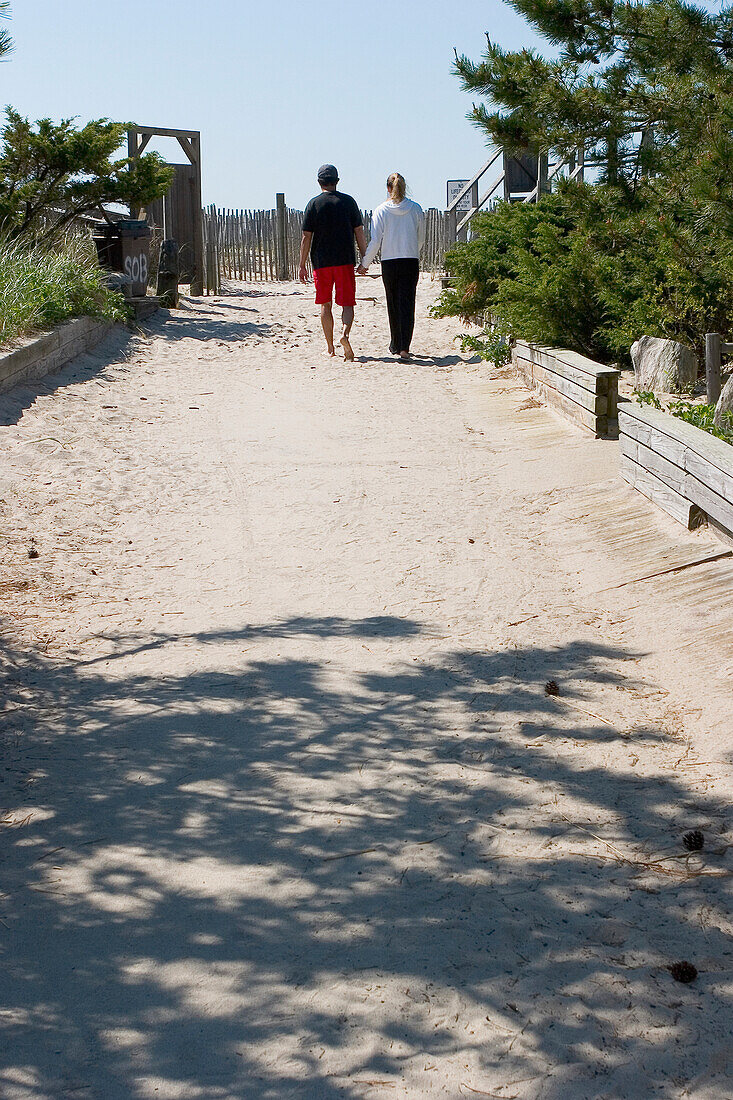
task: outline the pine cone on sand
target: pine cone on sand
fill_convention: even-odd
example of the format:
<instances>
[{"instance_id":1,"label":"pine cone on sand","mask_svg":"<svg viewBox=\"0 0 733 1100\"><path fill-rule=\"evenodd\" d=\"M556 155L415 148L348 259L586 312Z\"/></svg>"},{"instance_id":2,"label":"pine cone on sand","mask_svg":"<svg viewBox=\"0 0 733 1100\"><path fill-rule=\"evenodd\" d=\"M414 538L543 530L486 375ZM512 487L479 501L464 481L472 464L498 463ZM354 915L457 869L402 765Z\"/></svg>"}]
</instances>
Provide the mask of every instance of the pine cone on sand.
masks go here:
<instances>
[{"instance_id":1,"label":"pine cone on sand","mask_svg":"<svg viewBox=\"0 0 733 1100\"><path fill-rule=\"evenodd\" d=\"M704 845L704 835L700 829L687 831L682 837L682 842L684 847L689 851L699 851L703 849Z\"/></svg>"},{"instance_id":2,"label":"pine cone on sand","mask_svg":"<svg viewBox=\"0 0 733 1100\"><path fill-rule=\"evenodd\" d=\"M553 680L551 680L546 683L545 688L545 694L552 696L559 696L560 692L557 682Z\"/></svg>"},{"instance_id":3,"label":"pine cone on sand","mask_svg":"<svg viewBox=\"0 0 733 1100\"><path fill-rule=\"evenodd\" d=\"M675 980L686 984L692 982L698 976L698 972L695 966L689 962L682 960L671 965L667 968Z\"/></svg>"}]
</instances>

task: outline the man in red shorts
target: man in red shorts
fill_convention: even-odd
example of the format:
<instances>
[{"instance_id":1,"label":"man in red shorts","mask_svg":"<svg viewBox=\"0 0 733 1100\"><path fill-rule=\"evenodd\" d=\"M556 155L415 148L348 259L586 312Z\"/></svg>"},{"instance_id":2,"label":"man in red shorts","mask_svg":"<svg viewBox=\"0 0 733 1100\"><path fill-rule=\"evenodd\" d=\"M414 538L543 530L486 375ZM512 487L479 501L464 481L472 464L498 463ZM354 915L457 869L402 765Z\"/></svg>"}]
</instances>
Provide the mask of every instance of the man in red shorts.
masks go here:
<instances>
[{"instance_id":1,"label":"man in red shorts","mask_svg":"<svg viewBox=\"0 0 733 1100\"><path fill-rule=\"evenodd\" d=\"M317 171L321 194L308 201L304 215L300 259L299 277L301 282L307 282L306 262L310 251L316 294L315 302L321 306L321 320L329 355L334 356L334 320L332 310L332 299L335 291L335 300L342 310L343 335L340 340L346 361L355 359L348 336L354 319L355 293L355 237L361 259L366 251L366 241L361 214L353 197L336 191L339 178L337 170L333 165L325 164Z\"/></svg>"}]
</instances>

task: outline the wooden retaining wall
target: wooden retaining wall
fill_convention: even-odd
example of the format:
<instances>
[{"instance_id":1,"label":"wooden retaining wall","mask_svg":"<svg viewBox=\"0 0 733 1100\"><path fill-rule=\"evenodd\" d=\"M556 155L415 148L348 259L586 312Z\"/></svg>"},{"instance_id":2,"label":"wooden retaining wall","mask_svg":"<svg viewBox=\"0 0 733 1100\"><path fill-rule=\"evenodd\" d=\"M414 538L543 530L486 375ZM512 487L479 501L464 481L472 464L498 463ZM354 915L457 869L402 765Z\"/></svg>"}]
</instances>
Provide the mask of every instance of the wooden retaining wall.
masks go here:
<instances>
[{"instance_id":1,"label":"wooden retaining wall","mask_svg":"<svg viewBox=\"0 0 733 1100\"><path fill-rule=\"evenodd\" d=\"M30 379L39 378L58 369L77 356L92 350L112 331L113 325L87 317L82 317L62 325L50 333L37 337L15 349L0 353L0 392L4 392Z\"/></svg>"},{"instance_id":2,"label":"wooden retaining wall","mask_svg":"<svg viewBox=\"0 0 733 1100\"><path fill-rule=\"evenodd\" d=\"M624 479L689 529L695 526L702 512L727 532L733 533L733 446L670 414L632 401L623 401L619 407L619 422L621 453L621 473Z\"/></svg>"},{"instance_id":3,"label":"wooden retaining wall","mask_svg":"<svg viewBox=\"0 0 733 1100\"><path fill-rule=\"evenodd\" d=\"M618 431L618 389L619 371L599 364L584 356L568 350L540 347L518 340L512 350L512 360L515 368L530 386L547 402L575 423L593 432L596 436L616 438Z\"/></svg>"}]
</instances>

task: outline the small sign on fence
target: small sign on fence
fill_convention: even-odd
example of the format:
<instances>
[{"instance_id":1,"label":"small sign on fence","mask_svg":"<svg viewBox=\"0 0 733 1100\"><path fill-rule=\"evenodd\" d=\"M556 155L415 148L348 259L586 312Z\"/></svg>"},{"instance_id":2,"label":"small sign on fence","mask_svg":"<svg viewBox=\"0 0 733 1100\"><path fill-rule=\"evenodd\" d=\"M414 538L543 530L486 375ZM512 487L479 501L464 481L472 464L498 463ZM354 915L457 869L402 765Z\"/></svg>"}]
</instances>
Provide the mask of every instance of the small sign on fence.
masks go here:
<instances>
[{"instance_id":1,"label":"small sign on fence","mask_svg":"<svg viewBox=\"0 0 733 1100\"><path fill-rule=\"evenodd\" d=\"M451 204L470 181L468 180L449 180L447 183L447 200L446 207L450 207ZM460 202L456 208L457 213L461 214L468 213L472 208L472 194L470 191Z\"/></svg>"}]
</instances>

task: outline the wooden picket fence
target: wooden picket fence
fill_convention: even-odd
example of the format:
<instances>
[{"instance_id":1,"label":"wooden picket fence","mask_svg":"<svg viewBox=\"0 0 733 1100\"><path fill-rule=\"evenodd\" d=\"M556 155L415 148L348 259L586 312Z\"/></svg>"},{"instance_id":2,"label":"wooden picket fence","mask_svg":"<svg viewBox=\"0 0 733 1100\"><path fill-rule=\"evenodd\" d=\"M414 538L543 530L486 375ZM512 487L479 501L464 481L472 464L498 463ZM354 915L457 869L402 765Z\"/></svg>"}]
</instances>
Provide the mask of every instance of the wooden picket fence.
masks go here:
<instances>
[{"instance_id":1,"label":"wooden picket fence","mask_svg":"<svg viewBox=\"0 0 733 1100\"><path fill-rule=\"evenodd\" d=\"M421 266L424 271L434 274L444 271L444 259L445 253L450 246L447 239L447 224L445 212L436 208L430 208L425 211L426 221L426 229L425 240L421 256Z\"/></svg>"},{"instance_id":2,"label":"wooden picket fence","mask_svg":"<svg viewBox=\"0 0 733 1100\"><path fill-rule=\"evenodd\" d=\"M206 294L219 294L224 280L251 281L276 281L284 277L289 280L297 280L303 212L285 208L283 227L276 209L259 211L220 209L213 205L203 210L205 288ZM421 259L421 268L432 273L442 270L446 227L444 212L430 208L426 213L426 237ZM371 211L363 211L366 235L368 240Z\"/></svg>"}]
</instances>

